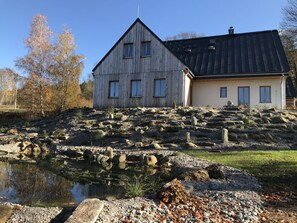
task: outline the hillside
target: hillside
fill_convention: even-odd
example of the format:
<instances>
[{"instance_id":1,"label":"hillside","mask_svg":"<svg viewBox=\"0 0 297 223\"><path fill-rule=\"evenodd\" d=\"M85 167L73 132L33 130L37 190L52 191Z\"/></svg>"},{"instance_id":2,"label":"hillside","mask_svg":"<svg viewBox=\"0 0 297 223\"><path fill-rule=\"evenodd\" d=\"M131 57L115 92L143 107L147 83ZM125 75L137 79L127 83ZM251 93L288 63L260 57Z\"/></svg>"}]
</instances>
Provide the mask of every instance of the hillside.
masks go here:
<instances>
[{"instance_id":1,"label":"hillside","mask_svg":"<svg viewBox=\"0 0 297 223\"><path fill-rule=\"evenodd\" d=\"M86 146L110 146L117 149L171 149L178 150L189 149L212 150L234 149L238 150L249 149L297 149L297 112L293 111L277 111L273 109L260 110L256 109L240 109L236 107L222 109L206 108L186 108L180 107L175 109L169 108L151 108L109 109L105 110L89 109L70 110L55 116L44 119L32 121L24 121L13 123L12 122L1 125L0 143L5 144L10 141L19 141L30 140L41 146L43 143L54 149L57 145ZM223 144L222 137L222 129L227 129L229 142Z\"/></svg>"}]
</instances>

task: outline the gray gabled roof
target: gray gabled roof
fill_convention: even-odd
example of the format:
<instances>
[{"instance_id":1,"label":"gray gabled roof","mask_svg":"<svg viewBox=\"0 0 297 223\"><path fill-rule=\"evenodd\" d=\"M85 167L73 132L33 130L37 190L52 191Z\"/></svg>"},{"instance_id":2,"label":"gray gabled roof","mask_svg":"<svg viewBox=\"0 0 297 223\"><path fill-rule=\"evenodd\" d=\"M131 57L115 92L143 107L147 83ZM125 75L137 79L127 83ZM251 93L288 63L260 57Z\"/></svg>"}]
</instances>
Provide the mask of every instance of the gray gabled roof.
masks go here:
<instances>
[{"instance_id":1,"label":"gray gabled roof","mask_svg":"<svg viewBox=\"0 0 297 223\"><path fill-rule=\"evenodd\" d=\"M290 70L284 50L277 30L272 30L270 31L265 31L217 36L213 36L190 39L177 40L164 42L165 46L189 68L196 77L215 77L220 76L224 77L233 76L274 75L287 74Z\"/></svg>"}]
</instances>

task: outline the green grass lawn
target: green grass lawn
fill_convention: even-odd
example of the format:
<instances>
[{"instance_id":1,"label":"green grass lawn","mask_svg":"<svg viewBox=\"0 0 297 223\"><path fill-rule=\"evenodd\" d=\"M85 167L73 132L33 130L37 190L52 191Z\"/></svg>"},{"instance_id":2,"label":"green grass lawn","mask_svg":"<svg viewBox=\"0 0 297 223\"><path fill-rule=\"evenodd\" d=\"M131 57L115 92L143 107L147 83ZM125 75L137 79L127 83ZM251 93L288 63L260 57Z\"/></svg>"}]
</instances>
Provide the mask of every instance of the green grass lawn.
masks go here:
<instances>
[{"instance_id":1,"label":"green grass lawn","mask_svg":"<svg viewBox=\"0 0 297 223\"><path fill-rule=\"evenodd\" d=\"M223 164L243 170L245 170L256 177L262 184L265 190L272 190L287 189L297 192L297 151L293 151L247 151L225 152L218 153L193 151L187 152L187 154L204 159Z\"/></svg>"}]
</instances>

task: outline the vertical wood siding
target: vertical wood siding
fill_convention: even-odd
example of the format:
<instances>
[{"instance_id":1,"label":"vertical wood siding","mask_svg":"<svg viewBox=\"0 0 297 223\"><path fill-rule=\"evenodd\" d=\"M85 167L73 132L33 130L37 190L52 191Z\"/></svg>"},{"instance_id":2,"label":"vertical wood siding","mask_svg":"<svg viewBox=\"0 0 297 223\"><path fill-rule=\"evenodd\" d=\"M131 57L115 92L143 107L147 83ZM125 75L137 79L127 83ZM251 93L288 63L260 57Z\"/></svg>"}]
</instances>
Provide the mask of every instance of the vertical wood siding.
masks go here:
<instances>
[{"instance_id":1,"label":"vertical wood siding","mask_svg":"<svg viewBox=\"0 0 297 223\"><path fill-rule=\"evenodd\" d=\"M138 22L132 27L132 28L124 37L113 49L97 68L94 72L95 77L94 98L94 107L98 107L102 108L107 107L133 107L137 105L150 107L171 106L174 101L179 105L183 105L183 73L182 71L185 66L149 31ZM159 79L164 77L166 80L166 98L154 98L154 79ZM142 97L139 99L131 98L131 80L141 80L142 88ZM119 80L119 98L115 99L108 98L109 94L109 82L115 80ZM123 59L123 49L124 43L134 43L133 59ZM151 41L151 56L149 57L141 58L141 42L145 41Z\"/></svg>"}]
</instances>

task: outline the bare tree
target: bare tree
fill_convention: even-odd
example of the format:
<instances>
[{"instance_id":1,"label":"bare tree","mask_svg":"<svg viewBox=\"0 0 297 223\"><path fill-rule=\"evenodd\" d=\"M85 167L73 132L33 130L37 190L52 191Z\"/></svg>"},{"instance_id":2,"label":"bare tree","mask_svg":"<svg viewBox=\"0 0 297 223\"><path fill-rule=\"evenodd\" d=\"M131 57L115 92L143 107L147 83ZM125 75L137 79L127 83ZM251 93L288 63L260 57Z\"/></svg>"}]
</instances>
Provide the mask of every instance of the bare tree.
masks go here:
<instances>
[{"instance_id":1,"label":"bare tree","mask_svg":"<svg viewBox=\"0 0 297 223\"><path fill-rule=\"evenodd\" d=\"M187 39L202 37L205 35L201 34L198 34L195 32L181 32L175 35L171 36L165 38L166 41L171 40Z\"/></svg>"},{"instance_id":2,"label":"bare tree","mask_svg":"<svg viewBox=\"0 0 297 223\"><path fill-rule=\"evenodd\" d=\"M288 0L288 4L283 9L283 15L282 28L287 30L291 31L296 34L297 28L297 0Z\"/></svg>"},{"instance_id":3,"label":"bare tree","mask_svg":"<svg viewBox=\"0 0 297 223\"><path fill-rule=\"evenodd\" d=\"M5 69L0 69L0 105L6 104L9 105L14 104L15 109L16 109L17 103L18 81L19 83L20 78L19 74L18 74L13 70L9 68L3 68Z\"/></svg>"},{"instance_id":4,"label":"bare tree","mask_svg":"<svg viewBox=\"0 0 297 223\"><path fill-rule=\"evenodd\" d=\"M296 46L297 36L297 0L288 0L288 4L284 7L282 12L283 14L283 19L281 25L281 29L280 34L281 38L290 67L291 68L290 75L294 81L295 86L297 86L297 50Z\"/></svg>"}]
</instances>

